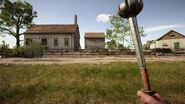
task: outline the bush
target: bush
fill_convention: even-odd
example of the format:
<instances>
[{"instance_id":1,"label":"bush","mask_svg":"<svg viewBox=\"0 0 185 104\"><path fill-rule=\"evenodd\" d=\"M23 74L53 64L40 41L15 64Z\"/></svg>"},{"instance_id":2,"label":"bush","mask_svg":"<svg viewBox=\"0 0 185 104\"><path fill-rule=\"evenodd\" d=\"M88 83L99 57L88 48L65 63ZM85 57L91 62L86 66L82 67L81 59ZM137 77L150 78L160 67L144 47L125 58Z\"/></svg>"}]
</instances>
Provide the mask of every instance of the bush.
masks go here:
<instances>
[{"instance_id":1,"label":"bush","mask_svg":"<svg viewBox=\"0 0 185 104\"><path fill-rule=\"evenodd\" d=\"M1 51L2 56L8 58L6 57L11 57L11 51L8 44L6 44L3 40L2 44L3 43L1 47L0 48L1 48L0 53Z\"/></svg>"},{"instance_id":2,"label":"bush","mask_svg":"<svg viewBox=\"0 0 185 104\"><path fill-rule=\"evenodd\" d=\"M29 45L25 46L23 50L22 57L29 58L41 57L42 55L42 50L44 50L44 46L39 43L35 42L30 43Z\"/></svg>"},{"instance_id":3,"label":"bush","mask_svg":"<svg viewBox=\"0 0 185 104\"><path fill-rule=\"evenodd\" d=\"M169 48L157 48L152 51L154 51L158 53L172 53L172 50Z\"/></svg>"},{"instance_id":4,"label":"bush","mask_svg":"<svg viewBox=\"0 0 185 104\"><path fill-rule=\"evenodd\" d=\"M24 47L22 46L20 47L16 47L12 49L11 53L11 57L22 57L22 56L24 53Z\"/></svg>"},{"instance_id":5,"label":"bush","mask_svg":"<svg viewBox=\"0 0 185 104\"><path fill-rule=\"evenodd\" d=\"M29 45L28 45L24 47L25 46L16 47L12 49L10 49L8 44L4 44L6 43L4 41L3 44L0 48L1 48L0 51L2 54L3 52L3 57L19 57L28 58L32 58L41 57L42 55L42 50L46 49L45 48L44 46L39 43L35 42L29 43Z\"/></svg>"}]
</instances>

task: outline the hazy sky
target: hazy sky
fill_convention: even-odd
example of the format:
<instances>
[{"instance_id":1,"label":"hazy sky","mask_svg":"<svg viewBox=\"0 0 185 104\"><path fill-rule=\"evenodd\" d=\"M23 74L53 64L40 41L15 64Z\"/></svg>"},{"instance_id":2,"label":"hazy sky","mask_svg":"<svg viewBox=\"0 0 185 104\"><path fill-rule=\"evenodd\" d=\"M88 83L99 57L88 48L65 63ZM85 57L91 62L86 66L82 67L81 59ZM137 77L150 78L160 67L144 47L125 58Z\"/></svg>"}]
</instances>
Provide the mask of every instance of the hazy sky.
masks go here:
<instances>
[{"instance_id":1,"label":"hazy sky","mask_svg":"<svg viewBox=\"0 0 185 104\"><path fill-rule=\"evenodd\" d=\"M109 16L116 13L118 5L123 1L121 0L26 0L24 1L30 2L33 6L34 10L38 12L38 16L34 21L35 24L72 24L74 23L74 19L73 19L75 14L78 15L78 23L80 28L81 42L81 47L84 47L84 33L87 32L106 32L106 28L110 28L110 24L107 21ZM145 32L147 35L144 39L143 37L143 42L146 42L146 40L151 40L156 39L163 35L165 33L172 29L173 29L185 35L185 0L143 0L144 4L144 8L143 11L139 14L138 18L138 22L140 27L144 27ZM3 39L4 40L12 46L16 45L15 44L15 39L9 36L5 38L0 37L0 43ZM17 1L15 0L10 0L13 1Z\"/></svg>"}]
</instances>

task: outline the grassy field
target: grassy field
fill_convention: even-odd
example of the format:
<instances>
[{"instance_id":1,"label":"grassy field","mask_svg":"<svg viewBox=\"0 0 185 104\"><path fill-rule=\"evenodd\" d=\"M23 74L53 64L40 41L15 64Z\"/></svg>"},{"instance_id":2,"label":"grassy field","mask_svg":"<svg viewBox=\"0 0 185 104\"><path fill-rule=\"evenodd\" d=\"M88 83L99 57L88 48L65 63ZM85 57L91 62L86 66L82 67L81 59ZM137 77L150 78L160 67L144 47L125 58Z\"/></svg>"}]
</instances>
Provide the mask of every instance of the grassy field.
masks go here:
<instances>
[{"instance_id":1,"label":"grassy field","mask_svg":"<svg viewBox=\"0 0 185 104\"><path fill-rule=\"evenodd\" d=\"M136 104L138 103L136 95L136 91L142 88L142 83L139 70L138 69L137 63L122 62L118 63L102 64L85 64L63 65L8 65L0 64L0 104ZM164 96L166 100L172 104L185 104L185 62L152 62L147 64L148 66L152 88L159 92Z\"/></svg>"}]
</instances>

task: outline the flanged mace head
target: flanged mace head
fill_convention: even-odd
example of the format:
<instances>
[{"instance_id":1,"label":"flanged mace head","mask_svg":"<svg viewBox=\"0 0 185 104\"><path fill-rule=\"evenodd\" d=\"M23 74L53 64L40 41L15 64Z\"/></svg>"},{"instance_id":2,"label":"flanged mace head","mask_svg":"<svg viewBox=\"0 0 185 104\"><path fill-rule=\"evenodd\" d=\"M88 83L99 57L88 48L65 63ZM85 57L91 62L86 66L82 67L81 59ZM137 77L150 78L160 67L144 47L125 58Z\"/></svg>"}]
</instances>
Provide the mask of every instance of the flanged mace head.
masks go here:
<instances>
[{"instance_id":1,"label":"flanged mace head","mask_svg":"<svg viewBox=\"0 0 185 104\"><path fill-rule=\"evenodd\" d=\"M123 0L125 1L118 6L119 12L118 10L119 15L123 18L127 18L131 17L136 16L140 13L143 8L143 1L141 0Z\"/></svg>"}]
</instances>

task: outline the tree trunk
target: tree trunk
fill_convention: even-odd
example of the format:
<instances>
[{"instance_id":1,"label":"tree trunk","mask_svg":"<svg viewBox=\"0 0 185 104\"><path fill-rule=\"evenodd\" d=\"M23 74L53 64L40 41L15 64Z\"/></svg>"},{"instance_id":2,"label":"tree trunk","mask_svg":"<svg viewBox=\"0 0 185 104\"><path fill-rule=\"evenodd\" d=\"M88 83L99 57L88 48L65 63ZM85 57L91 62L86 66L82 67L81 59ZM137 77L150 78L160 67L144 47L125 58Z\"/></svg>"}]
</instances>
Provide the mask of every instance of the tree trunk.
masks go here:
<instances>
[{"instance_id":1,"label":"tree trunk","mask_svg":"<svg viewBox=\"0 0 185 104\"><path fill-rule=\"evenodd\" d=\"M16 47L19 48L20 46L20 42L19 31L20 27L19 29L19 23L18 21L16 28ZM19 19L18 18L18 20L19 20Z\"/></svg>"},{"instance_id":2,"label":"tree trunk","mask_svg":"<svg viewBox=\"0 0 185 104\"><path fill-rule=\"evenodd\" d=\"M16 38L16 46L17 48L20 47L20 37L18 35Z\"/></svg>"}]
</instances>

